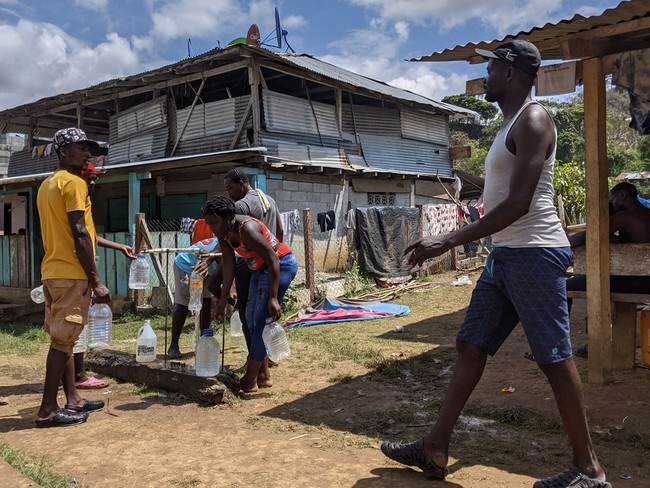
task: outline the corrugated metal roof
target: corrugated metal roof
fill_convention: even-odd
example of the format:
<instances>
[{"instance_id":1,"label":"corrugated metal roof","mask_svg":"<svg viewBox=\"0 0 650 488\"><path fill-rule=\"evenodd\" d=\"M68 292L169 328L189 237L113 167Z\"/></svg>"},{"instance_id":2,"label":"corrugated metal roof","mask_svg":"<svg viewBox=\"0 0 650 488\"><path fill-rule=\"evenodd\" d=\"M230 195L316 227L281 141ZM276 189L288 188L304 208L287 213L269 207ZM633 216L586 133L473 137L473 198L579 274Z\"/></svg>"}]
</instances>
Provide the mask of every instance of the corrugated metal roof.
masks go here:
<instances>
[{"instance_id":1,"label":"corrugated metal roof","mask_svg":"<svg viewBox=\"0 0 650 488\"><path fill-rule=\"evenodd\" d=\"M431 106L439 111L446 113L461 113L471 115L477 115L473 111L442 102L436 101L410 91L389 85L381 81L375 80L331 64L320 60L308 54L282 53L272 53L287 61L300 67L328 78L349 84L357 87L367 89L379 94L406 101Z\"/></svg>"},{"instance_id":2,"label":"corrugated metal roof","mask_svg":"<svg viewBox=\"0 0 650 488\"><path fill-rule=\"evenodd\" d=\"M570 19L554 23L550 23L498 39L490 41L472 42L432 53L409 61L455 61L464 60L474 63L485 62L484 58L476 54L475 48L492 50L502 43L516 39L525 39L535 44L539 49L543 60L567 59L563 56L561 43L566 41L568 36L580 33L584 33L585 40L592 39L602 40L609 37L616 37L616 31L606 32L596 36L588 33L588 31L650 16L650 0L630 0L621 2L618 6L605 10L601 15L586 17L577 13ZM633 34L640 39L648 39L649 33L647 27ZM626 34L626 40L631 40L630 35Z\"/></svg>"},{"instance_id":3,"label":"corrugated metal roof","mask_svg":"<svg viewBox=\"0 0 650 488\"><path fill-rule=\"evenodd\" d=\"M317 59L307 54L288 54L278 53L265 49L242 45L236 45L221 49L214 49L203 54L152 70L103 82L86 88L45 98L0 112L0 118L16 118L24 115L20 120L11 120L5 131L23 132L29 127L28 120L24 116L26 112L38 107L42 110L54 108L61 105L92 100L93 97L101 97L117 88L126 90L172 79L177 77L200 72L204 69L210 69L237 61L254 53L286 64L295 66L328 78L399 100L429 106L434 110L452 114L463 114L471 116L478 116L475 112L464 108L433 100L406 90L391 86L383 82L371 79ZM57 129L48 127L37 134L43 137L51 136Z\"/></svg>"}]
</instances>

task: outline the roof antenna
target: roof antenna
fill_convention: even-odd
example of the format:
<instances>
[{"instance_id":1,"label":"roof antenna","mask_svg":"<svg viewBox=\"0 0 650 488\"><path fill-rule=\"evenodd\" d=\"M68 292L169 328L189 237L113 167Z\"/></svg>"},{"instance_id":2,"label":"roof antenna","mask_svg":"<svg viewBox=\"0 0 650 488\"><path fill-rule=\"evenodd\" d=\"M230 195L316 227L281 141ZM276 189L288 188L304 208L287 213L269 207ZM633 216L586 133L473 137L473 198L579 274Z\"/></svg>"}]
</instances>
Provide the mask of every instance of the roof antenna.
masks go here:
<instances>
[{"instance_id":1,"label":"roof antenna","mask_svg":"<svg viewBox=\"0 0 650 488\"><path fill-rule=\"evenodd\" d=\"M191 57L191 44L192 46L191 38L188 38L187 46L188 54L188 58Z\"/></svg>"}]
</instances>

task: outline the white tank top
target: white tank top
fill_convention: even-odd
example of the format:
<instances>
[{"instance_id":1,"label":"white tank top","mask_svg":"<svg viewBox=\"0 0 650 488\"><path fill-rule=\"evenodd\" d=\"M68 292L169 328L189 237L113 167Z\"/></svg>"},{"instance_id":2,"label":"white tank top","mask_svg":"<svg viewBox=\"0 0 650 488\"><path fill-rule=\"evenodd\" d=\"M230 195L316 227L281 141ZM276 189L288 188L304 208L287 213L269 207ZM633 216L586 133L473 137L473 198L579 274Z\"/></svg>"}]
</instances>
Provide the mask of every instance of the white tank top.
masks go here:
<instances>
[{"instance_id":1,"label":"white tank top","mask_svg":"<svg viewBox=\"0 0 650 488\"><path fill-rule=\"evenodd\" d=\"M530 205L529 212L507 227L491 236L495 246L519 248L532 247L568 247L569 243L558 216L554 201L553 177L556 148L554 148L552 154L546 159ZM485 163L486 174L484 190L484 205L486 213L491 211L508 196L512 171L517 157L507 149L506 142L509 131L516 122L523 111L531 104L538 102L530 101L523 105L517 113L507 125L499 131L488 153Z\"/></svg>"}]
</instances>

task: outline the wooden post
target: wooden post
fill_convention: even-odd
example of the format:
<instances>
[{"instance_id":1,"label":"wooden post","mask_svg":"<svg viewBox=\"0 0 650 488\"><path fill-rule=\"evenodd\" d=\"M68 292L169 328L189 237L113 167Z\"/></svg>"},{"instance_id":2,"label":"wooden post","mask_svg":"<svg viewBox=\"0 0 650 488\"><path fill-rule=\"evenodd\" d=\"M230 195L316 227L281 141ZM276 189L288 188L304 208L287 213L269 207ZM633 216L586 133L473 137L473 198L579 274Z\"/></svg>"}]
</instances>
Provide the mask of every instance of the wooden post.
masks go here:
<instances>
[{"instance_id":1,"label":"wooden post","mask_svg":"<svg viewBox=\"0 0 650 488\"><path fill-rule=\"evenodd\" d=\"M139 254L143 249L144 239L143 234L143 230L145 217L145 213L136 213L135 220L135 229L134 252ZM138 290L133 290L133 300L136 307L144 306L144 290L140 289Z\"/></svg>"},{"instance_id":2,"label":"wooden post","mask_svg":"<svg viewBox=\"0 0 650 488\"><path fill-rule=\"evenodd\" d=\"M315 281L314 259L313 238L313 232L311 210L307 207L303 212L304 242L306 276L306 285L309 290L309 298L311 304L315 299L316 286Z\"/></svg>"},{"instance_id":3,"label":"wooden post","mask_svg":"<svg viewBox=\"0 0 650 488\"><path fill-rule=\"evenodd\" d=\"M606 141L605 78L600 57L583 61L585 141L586 198L587 226L586 235L587 273L587 302L589 331L589 368L588 379L590 383L601 384L612 380L611 329L611 305L609 297L610 292L609 221L607 190L608 165L606 155Z\"/></svg>"},{"instance_id":4,"label":"wooden post","mask_svg":"<svg viewBox=\"0 0 650 488\"><path fill-rule=\"evenodd\" d=\"M250 83L252 105L253 121L253 145L257 147L260 145L260 141L259 137L261 128L261 110L260 99L259 76L260 71L255 61L251 59L251 64L248 69L249 85Z\"/></svg>"}]
</instances>

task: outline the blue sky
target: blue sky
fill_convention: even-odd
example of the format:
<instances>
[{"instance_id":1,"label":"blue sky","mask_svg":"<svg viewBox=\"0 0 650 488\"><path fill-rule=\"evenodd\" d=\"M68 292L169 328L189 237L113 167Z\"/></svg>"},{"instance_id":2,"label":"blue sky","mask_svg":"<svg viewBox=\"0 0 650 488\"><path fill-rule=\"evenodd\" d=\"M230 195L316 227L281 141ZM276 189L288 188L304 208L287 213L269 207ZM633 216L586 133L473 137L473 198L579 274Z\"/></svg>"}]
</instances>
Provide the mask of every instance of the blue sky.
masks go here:
<instances>
[{"instance_id":1,"label":"blue sky","mask_svg":"<svg viewBox=\"0 0 650 488\"><path fill-rule=\"evenodd\" d=\"M404 60L461 44L493 39L571 17L577 13L595 15L618 4L619 0L253 0L42 0L34 1L0 0L0 110L172 63L187 57L189 37L193 56L246 35L250 23L258 23L263 38L274 30L273 9L277 6L289 42L296 51L310 54L339 66L438 100L445 96L463 92L466 80L483 76L485 65L470 65L466 63L409 63Z\"/></svg>"}]
</instances>

